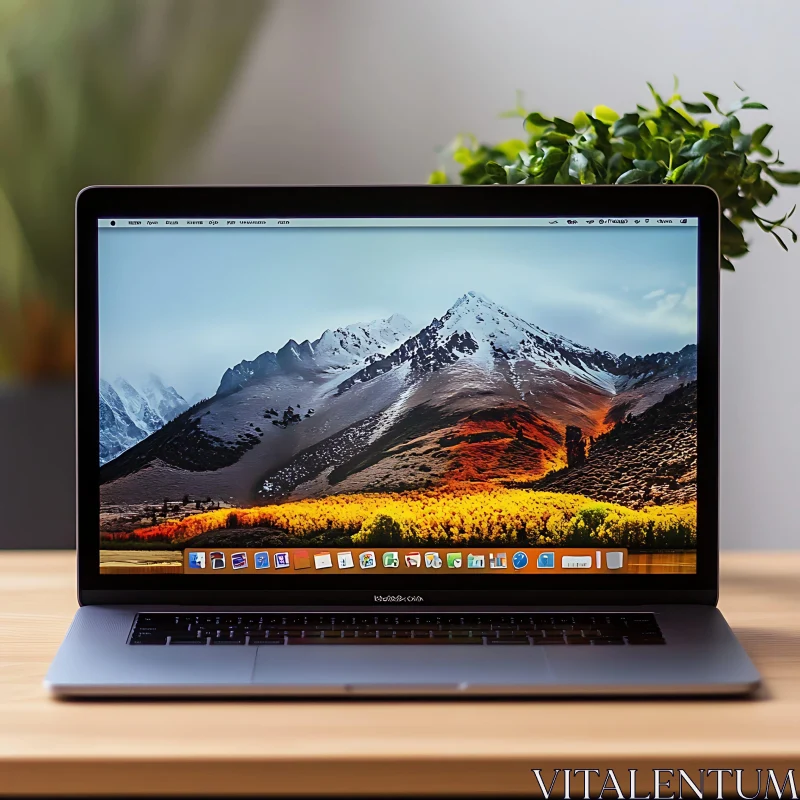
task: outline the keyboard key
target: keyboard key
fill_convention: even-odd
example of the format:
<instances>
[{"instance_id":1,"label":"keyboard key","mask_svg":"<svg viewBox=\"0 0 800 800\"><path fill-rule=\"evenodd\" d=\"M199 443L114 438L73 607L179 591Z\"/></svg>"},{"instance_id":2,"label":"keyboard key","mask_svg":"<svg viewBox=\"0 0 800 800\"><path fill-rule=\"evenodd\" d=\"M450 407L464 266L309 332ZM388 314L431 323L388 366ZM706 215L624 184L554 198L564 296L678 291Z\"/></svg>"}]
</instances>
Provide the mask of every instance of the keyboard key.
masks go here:
<instances>
[{"instance_id":1,"label":"keyboard key","mask_svg":"<svg viewBox=\"0 0 800 800\"><path fill-rule=\"evenodd\" d=\"M654 614L596 613L557 614L544 612L519 614L341 614L272 614L252 613L196 614L146 613L137 616L129 644L176 645L205 645L209 638L215 645L250 644L256 646L281 646L287 636L291 643L358 644L476 644L496 646L502 643L545 645L620 645L629 646L666 644Z\"/></svg>"},{"instance_id":2,"label":"keyboard key","mask_svg":"<svg viewBox=\"0 0 800 800\"><path fill-rule=\"evenodd\" d=\"M487 644L495 646L496 645L525 645L530 646L530 640L526 637L504 637L506 638L492 639L487 639Z\"/></svg>"},{"instance_id":3,"label":"keyboard key","mask_svg":"<svg viewBox=\"0 0 800 800\"><path fill-rule=\"evenodd\" d=\"M131 639L130 644L143 645L167 645L167 633L152 633L148 632L142 633L137 632Z\"/></svg>"}]
</instances>

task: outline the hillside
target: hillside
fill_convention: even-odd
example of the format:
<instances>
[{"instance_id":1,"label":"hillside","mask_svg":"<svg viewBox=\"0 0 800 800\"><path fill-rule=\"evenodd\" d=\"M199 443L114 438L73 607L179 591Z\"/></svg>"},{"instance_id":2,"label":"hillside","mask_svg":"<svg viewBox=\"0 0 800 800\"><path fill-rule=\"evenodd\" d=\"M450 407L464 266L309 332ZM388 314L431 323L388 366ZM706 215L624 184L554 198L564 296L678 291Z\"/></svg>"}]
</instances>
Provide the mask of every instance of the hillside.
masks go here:
<instances>
[{"instance_id":1,"label":"hillside","mask_svg":"<svg viewBox=\"0 0 800 800\"><path fill-rule=\"evenodd\" d=\"M513 485L551 491L574 493L635 508L646 506L683 503L696 499L697 433L697 382L693 381L671 392L639 416L627 417L595 440L580 440L570 459L571 465L533 482Z\"/></svg>"}]
</instances>

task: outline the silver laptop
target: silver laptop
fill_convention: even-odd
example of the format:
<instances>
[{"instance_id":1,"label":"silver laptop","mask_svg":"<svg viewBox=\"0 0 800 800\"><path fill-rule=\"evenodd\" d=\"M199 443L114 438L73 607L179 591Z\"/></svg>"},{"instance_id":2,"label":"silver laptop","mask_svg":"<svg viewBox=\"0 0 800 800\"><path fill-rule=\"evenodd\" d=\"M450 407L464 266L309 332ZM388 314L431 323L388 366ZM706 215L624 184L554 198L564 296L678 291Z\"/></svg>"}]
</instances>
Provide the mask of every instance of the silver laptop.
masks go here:
<instances>
[{"instance_id":1,"label":"silver laptop","mask_svg":"<svg viewBox=\"0 0 800 800\"><path fill-rule=\"evenodd\" d=\"M698 187L519 187L302 187L89 188L77 198L77 395L79 610L45 680L54 696L185 695L623 695L748 693L760 682L756 671L718 610L718 203L713 191Z\"/></svg>"}]
</instances>

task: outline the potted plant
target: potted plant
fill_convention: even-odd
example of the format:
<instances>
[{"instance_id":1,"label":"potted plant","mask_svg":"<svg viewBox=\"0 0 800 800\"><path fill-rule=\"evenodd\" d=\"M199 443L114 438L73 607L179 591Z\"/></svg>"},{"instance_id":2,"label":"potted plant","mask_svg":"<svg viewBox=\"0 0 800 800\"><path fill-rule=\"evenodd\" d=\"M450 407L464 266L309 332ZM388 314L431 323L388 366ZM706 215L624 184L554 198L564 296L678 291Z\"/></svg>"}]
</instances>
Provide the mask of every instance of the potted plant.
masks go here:
<instances>
[{"instance_id":1,"label":"potted plant","mask_svg":"<svg viewBox=\"0 0 800 800\"><path fill-rule=\"evenodd\" d=\"M724 111L718 96L704 91L706 102L691 102L681 98L676 80L672 95L666 100L648 83L655 106L637 105L635 110L621 115L605 105L596 106L591 113L579 111L571 121L525 110L518 101L516 108L502 116L522 117L525 138L511 139L494 145L482 143L472 136L461 134L445 152L458 168L452 175L446 166L432 173L428 182L435 184L457 181L466 184L700 184L710 186L718 193L723 211L721 233L722 268L734 270L733 261L749 252L742 226L752 222L771 235L787 250L786 236L796 243L798 234L786 225L795 208L772 220L760 213L778 195L778 185L800 185L800 171L784 170L781 158L764 143L773 127L767 122L746 133L739 116L752 110L766 110L766 106L745 96Z\"/></svg>"}]
</instances>

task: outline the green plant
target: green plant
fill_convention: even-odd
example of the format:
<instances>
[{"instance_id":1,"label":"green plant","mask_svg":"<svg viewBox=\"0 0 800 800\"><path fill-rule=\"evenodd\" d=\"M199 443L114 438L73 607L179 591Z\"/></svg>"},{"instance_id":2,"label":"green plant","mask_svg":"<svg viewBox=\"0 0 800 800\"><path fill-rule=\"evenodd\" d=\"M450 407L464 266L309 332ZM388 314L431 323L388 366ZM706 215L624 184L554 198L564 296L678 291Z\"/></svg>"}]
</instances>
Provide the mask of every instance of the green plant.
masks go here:
<instances>
[{"instance_id":1,"label":"green plant","mask_svg":"<svg viewBox=\"0 0 800 800\"><path fill-rule=\"evenodd\" d=\"M776 219L767 219L756 211L770 203L779 192L775 184L796 185L800 182L800 171L782 170L783 162L764 143L773 126L764 123L748 134L742 130L738 112L763 109L767 107L746 97L724 112L716 95L704 92L707 102L687 102L677 92L677 80L671 97L665 101L648 82L655 108L638 105L635 111L620 115L605 105L596 106L591 113L579 111L571 122L557 117L549 118L539 113L526 111L518 101L516 109L502 116L522 117L527 139L513 139L494 145L484 144L467 135L458 136L449 152L459 168L458 177L463 184L700 184L712 187L719 195L723 211L721 239L723 268L733 269L732 260L749 252L742 225L753 223L774 236L783 249L788 249L779 231L784 230L794 243L798 235L785 224L796 208ZM450 179L445 170L438 170L430 176L429 183L447 183ZM716 111L719 120L707 118Z\"/></svg>"},{"instance_id":2,"label":"green plant","mask_svg":"<svg viewBox=\"0 0 800 800\"><path fill-rule=\"evenodd\" d=\"M0 378L50 378L71 376L73 361L73 221L75 196L82 187L93 184L157 183L174 174L206 131L231 84L269 0L136 0L0 0Z\"/></svg>"}]
</instances>

